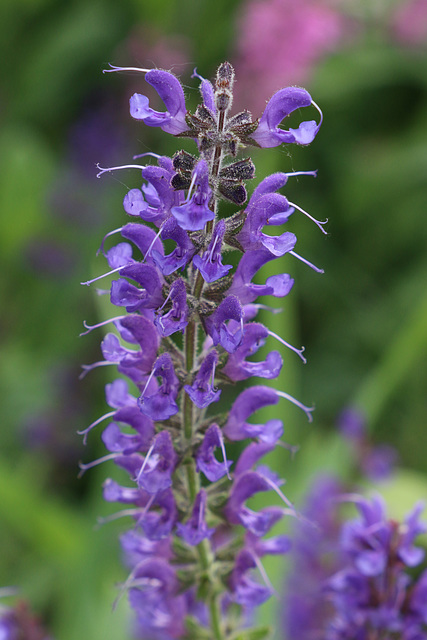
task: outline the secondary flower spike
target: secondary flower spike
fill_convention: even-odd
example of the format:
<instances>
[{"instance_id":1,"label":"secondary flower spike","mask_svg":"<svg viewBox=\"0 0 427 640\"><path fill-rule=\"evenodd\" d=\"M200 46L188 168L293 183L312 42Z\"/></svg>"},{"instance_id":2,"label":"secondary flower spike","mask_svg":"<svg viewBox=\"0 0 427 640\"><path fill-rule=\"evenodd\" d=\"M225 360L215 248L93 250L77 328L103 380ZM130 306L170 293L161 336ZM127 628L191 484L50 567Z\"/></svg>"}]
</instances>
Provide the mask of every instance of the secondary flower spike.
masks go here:
<instances>
[{"instance_id":1,"label":"secondary flower spike","mask_svg":"<svg viewBox=\"0 0 427 640\"><path fill-rule=\"evenodd\" d=\"M120 377L106 386L106 398L110 409L81 432L85 439L106 426L101 437L108 454L81 466L82 470L112 460L128 480L106 479L103 490L104 499L123 506L114 517L130 518L129 530L120 537L129 575L123 585L136 616L136 637L142 640L265 638L265 634L246 628L255 608L275 592L260 561L266 554L285 555L290 546L287 536L264 537L281 518L297 513L280 488L284 481L259 461L276 447L283 433L279 404L282 397L301 408L310 420L312 409L282 390L258 384L260 378L275 380L293 349L303 359L302 352L254 317L262 309L269 309L269 301L257 302L259 296L287 297L295 282L291 275L295 257L321 272L294 250L298 239L285 225L296 210L323 226L282 193L291 175L316 175L316 171L276 172L252 187L257 170L247 151L252 147L272 147L283 143L306 145L316 137L321 121L305 120L286 130L281 123L291 112L317 107L306 90L290 86L276 93L258 118L246 110L233 114L234 68L227 62L220 65L212 83L194 71L193 77L200 85L200 102L193 112L186 107L183 83L169 70L111 66L110 72L140 72L141 82L151 85L164 103L165 111L155 111L142 91L130 98L130 115L142 124L172 135L177 146L172 158L149 151L138 155L145 162L99 169L99 176L121 169L134 170L143 183L123 193L123 209L129 219L104 236L100 250L110 266L97 280L113 274L109 300L120 310L109 320L86 326L87 332L111 325L101 341L102 360L84 367L84 372L116 367ZM257 509L248 501L259 492L280 498L280 504ZM410 534L401 551L409 563L414 553ZM274 338L279 350L256 353ZM238 451L230 461L227 449L239 440ZM270 273L257 281L258 271L267 265ZM267 418L256 418L260 408L269 413ZM179 138L186 138L185 149L180 149ZM234 383L247 384L236 393ZM271 226L281 227L274 235L268 230ZM118 233L122 242L113 242Z\"/></svg>"}]
</instances>

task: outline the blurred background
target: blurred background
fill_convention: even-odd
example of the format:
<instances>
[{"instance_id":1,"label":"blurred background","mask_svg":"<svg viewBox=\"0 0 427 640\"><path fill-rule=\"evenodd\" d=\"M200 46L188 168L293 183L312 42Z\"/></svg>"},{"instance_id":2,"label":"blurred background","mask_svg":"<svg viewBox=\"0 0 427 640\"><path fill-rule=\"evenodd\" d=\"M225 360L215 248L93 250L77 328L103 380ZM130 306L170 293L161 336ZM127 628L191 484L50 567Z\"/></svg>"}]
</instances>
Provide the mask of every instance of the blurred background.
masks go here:
<instances>
[{"instance_id":1,"label":"blurred background","mask_svg":"<svg viewBox=\"0 0 427 640\"><path fill-rule=\"evenodd\" d=\"M308 426L295 407L279 405L287 441L301 449L292 461L285 449L275 453L270 463L287 479L287 495L298 503L320 469L346 478L360 462L338 431L343 411L352 410L368 429L369 446L390 445L397 461L390 479L381 486L393 515L405 513L419 497L427 497L427 220L427 0L197 0L120 0L2 0L0 7L0 94L1 328L0 391L2 414L0 437L0 586L16 586L56 639L67 640L125 638L129 628L126 597L112 610L118 583L125 580L117 537L127 524L118 520L96 528L97 518L116 510L102 501L101 484L116 471L104 464L77 478L79 461L87 462L105 454L97 432L91 432L86 448L76 433L107 411L103 389L113 373L101 367L79 382L81 364L99 360L102 328L80 338L84 321L94 324L112 315L94 288L78 284L107 270L105 260L94 256L104 234L124 224L123 197L129 188L139 186L138 172L125 171L96 179L96 163L111 166L129 163L134 154L152 151L171 155L177 147L167 135L130 120L127 101L134 91L147 92L143 76L134 73L102 75L108 64L167 68L180 76L192 106L198 102L197 82L190 78L193 68L209 79L225 58L237 69L235 109L248 108L258 117L275 89L294 84L306 87L326 115L321 131L312 146L254 151L258 181L270 172L319 169L317 179L302 177L289 182L285 195L319 219L329 218L327 238L305 216L294 214L288 227L298 235L298 252L326 271L321 276L289 256L283 259L283 269L295 278L294 290L283 302L283 313L262 318L290 343L306 345L307 366L288 351L279 387L316 408L314 423ZM283 568L276 562L267 570L279 590ZM261 615L266 620L275 615L271 603Z\"/></svg>"}]
</instances>

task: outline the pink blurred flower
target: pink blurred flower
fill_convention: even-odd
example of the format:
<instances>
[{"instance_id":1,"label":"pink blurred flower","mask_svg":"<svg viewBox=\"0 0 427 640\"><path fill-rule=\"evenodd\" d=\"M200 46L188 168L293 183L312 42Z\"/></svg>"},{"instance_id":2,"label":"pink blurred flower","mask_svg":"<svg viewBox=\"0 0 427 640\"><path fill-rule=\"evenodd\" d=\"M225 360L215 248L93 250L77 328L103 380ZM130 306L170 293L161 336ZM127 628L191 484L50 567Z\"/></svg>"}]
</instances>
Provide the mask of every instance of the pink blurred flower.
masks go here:
<instances>
[{"instance_id":1,"label":"pink blurred flower","mask_svg":"<svg viewBox=\"0 0 427 640\"><path fill-rule=\"evenodd\" d=\"M400 43L414 46L427 44L427 0L409 0L408 2L404 2L397 10L394 16L392 27L393 32L395 37Z\"/></svg>"},{"instance_id":2,"label":"pink blurred flower","mask_svg":"<svg viewBox=\"0 0 427 640\"><path fill-rule=\"evenodd\" d=\"M349 31L349 22L346 16L337 9L337 4L325 0L250 0L242 5L242 13L238 27L237 48L234 62L239 80L236 84L236 102L253 110L255 115L260 115L265 105L264 97L272 94L285 84L301 84L306 82L318 61L338 48Z\"/></svg>"}]
</instances>

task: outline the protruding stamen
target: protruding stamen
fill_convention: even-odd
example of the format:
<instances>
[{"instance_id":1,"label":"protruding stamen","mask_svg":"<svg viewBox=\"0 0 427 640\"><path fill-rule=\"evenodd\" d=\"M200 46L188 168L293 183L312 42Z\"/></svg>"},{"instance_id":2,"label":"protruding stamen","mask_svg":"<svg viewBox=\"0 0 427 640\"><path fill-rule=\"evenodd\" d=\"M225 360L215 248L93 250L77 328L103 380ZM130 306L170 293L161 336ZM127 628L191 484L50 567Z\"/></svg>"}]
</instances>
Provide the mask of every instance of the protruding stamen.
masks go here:
<instances>
[{"instance_id":1,"label":"protruding stamen","mask_svg":"<svg viewBox=\"0 0 427 640\"><path fill-rule=\"evenodd\" d=\"M295 456L295 455L299 450L300 446L298 445L291 445L287 443L280 440L276 441L276 445L281 446L281 447L286 449L290 452L292 460Z\"/></svg>"},{"instance_id":2,"label":"protruding stamen","mask_svg":"<svg viewBox=\"0 0 427 640\"><path fill-rule=\"evenodd\" d=\"M302 175L309 175L315 177L317 177L317 170L313 170L311 171L303 171L291 172L284 174L288 177L292 177Z\"/></svg>"},{"instance_id":3,"label":"protruding stamen","mask_svg":"<svg viewBox=\"0 0 427 640\"><path fill-rule=\"evenodd\" d=\"M142 170L146 167L145 166L133 164L117 166L113 167L103 168L97 162L96 166L99 170L99 172L96 176L98 179L104 173L124 169L133 169L133 168Z\"/></svg>"},{"instance_id":4,"label":"protruding stamen","mask_svg":"<svg viewBox=\"0 0 427 640\"><path fill-rule=\"evenodd\" d=\"M126 264L118 267L106 273L96 277L88 281L79 283L82 285L86 285L88 286L92 283L108 276L119 271L124 268L134 263L130 262Z\"/></svg>"},{"instance_id":5,"label":"protruding stamen","mask_svg":"<svg viewBox=\"0 0 427 640\"><path fill-rule=\"evenodd\" d=\"M98 367L110 365L117 364L116 362L104 361L100 361L89 365L81 365L83 370L83 371L79 376L79 380L83 379L87 374L87 373L93 369Z\"/></svg>"},{"instance_id":6,"label":"protruding stamen","mask_svg":"<svg viewBox=\"0 0 427 640\"><path fill-rule=\"evenodd\" d=\"M295 512L295 510L294 506L290 500L286 497L275 482L268 477L263 475L263 478L267 483L277 494L284 502L287 506Z\"/></svg>"},{"instance_id":7,"label":"protruding stamen","mask_svg":"<svg viewBox=\"0 0 427 640\"><path fill-rule=\"evenodd\" d=\"M147 258L148 258L155 243L160 236L161 233L163 229L163 227L166 221L164 221L161 225L158 232L153 239L145 254L143 258L142 263L144 263Z\"/></svg>"},{"instance_id":8,"label":"protruding stamen","mask_svg":"<svg viewBox=\"0 0 427 640\"><path fill-rule=\"evenodd\" d=\"M103 462L111 460L115 458L120 454L117 453L110 453L87 464L79 463L80 473L79 471L78 478L79 478L89 469L93 467L103 463Z\"/></svg>"},{"instance_id":9,"label":"protruding stamen","mask_svg":"<svg viewBox=\"0 0 427 640\"><path fill-rule=\"evenodd\" d=\"M126 71L134 71L139 72L146 73L150 71L150 69L137 68L133 67L121 67L113 65L109 62L109 69L105 69L104 68L103 73L117 72Z\"/></svg>"},{"instance_id":10,"label":"protruding stamen","mask_svg":"<svg viewBox=\"0 0 427 640\"><path fill-rule=\"evenodd\" d=\"M227 461L225 446L224 441L221 434L219 434L220 445L223 457L224 465L226 470L226 474L228 479L231 480L231 476L230 475L228 466Z\"/></svg>"},{"instance_id":11,"label":"protruding stamen","mask_svg":"<svg viewBox=\"0 0 427 640\"><path fill-rule=\"evenodd\" d=\"M304 405L299 401L285 392L277 390L274 391L282 398L286 399L298 407L303 410L307 417L309 422L312 422L312 417L311 413L314 409L314 407L308 407Z\"/></svg>"},{"instance_id":12,"label":"protruding stamen","mask_svg":"<svg viewBox=\"0 0 427 640\"><path fill-rule=\"evenodd\" d=\"M324 234L327 235L327 232L324 230L322 225L326 224L328 222L328 218L324 221L320 221L316 219L303 209L297 205L293 203L288 201L289 205L300 211L302 213L312 221L313 221Z\"/></svg>"},{"instance_id":13,"label":"protruding stamen","mask_svg":"<svg viewBox=\"0 0 427 640\"><path fill-rule=\"evenodd\" d=\"M121 315L123 316L118 316L104 321L94 325L88 325L85 320L83 323L84 327L88 330L79 334L79 337L86 335L92 331L92 330L108 324L128 317L127 315Z\"/></svg>"},{"instance_id":14,"label":"protruding stamen","mask_svg":"<svg viewBox=\"0 0 427 640\"><path fill-rule=\"evenodd\" d=\"M256 565L264 582L268 589L270 589L273 594L277 596L277 592L274 588L260 559L256 554L252 554Z\"/></svg>"},{"instance_id":15,"label":"protruding stamen","mask_svg":"<svg viewBox=\"0 0 427 640\"><path fill-rule=\"evenodd\" d=\"M113 521L122 517L132 516L131 517L140 515L142 509L138 508L134 508L132 509L125 509L105 517L98 517L97 522L99 526Z\"/></svg>"},{"instance_id":16,"label":"protruding stamen","mask_svg":"<svg viewBox=\"0 0 427 640\"><path fill-rule=\"evenodd\" d=\"M97 251L96 254L98 256L100 252L104 253L103 249L105 241L107 238L119 232L123 229L123 226L112 231L107 233L104 237L102 241L100 246Z\"/></svg>"},{"instance_id":17,"label":"protruding stamen","mask_svg":"<svg viewBox=\"0 0 427 640\"><path fill-rule=\"evenodd\" d=\"M316 108L320 115L320 121L318 125L318 127L320 127L323 121L323 115L322 111L318 105L317 104L317 103L312 100L311 104Z\"/></svg>"},{"instance_id":18,"label":"protruding stamen","mask_svg":"<svg viewBox=\"0 0 427 640\"><path fill-rule=\"evenodd\" d=\"M149 156L158 159L161 157L160 155L153 152L145 152L145 153L134 155L133 158L134 160L139 158L142 157Z\"/></svg>"},{"instance_id":19,"label":"protruding stamen","mask_svg":"<svg viewBox=\"0 0 427 640\"><path fill-rule=\"evenodd\" d=\"M81 431L77 431L78 436L79 435L83 435L84 437L83 442L86 446L87 436L87 435L92 429L103 421L114 416L115 415L115 411L113 411L106 414L105 414L99 418L91 424L85 429Z\"/></svg>"},{"instance_id":20,"label":"protruding stamen","mask_svg":"<svg viewBox=\"0 0 427 640\"><path fill-rule=\"evenodd\" d=\"M301 359L305 365L307 361L306 358L302 355L305 349L305 347L304 346L299 349L287 342L282 338L275 333L269 330L267 330L269 335L270 335L275 338L285 346L296 353Z\"/></svg>"},{"instance_id":21,"label":"protruding stamen","mask_svg":"<svg viewBox=\"0 0 427 640\"><path fill-rule=\"evenodd\" d=\"M289 251L288 253L301 261L318 273L324 274L324 270L317 267L312 263L295 252L293 251Z\"/></svg>"},{"instance_id":22,"label":"protruding stamen","mask_svg":"<svg viewBox=\"0 0 427 640\"><path fill-rule=\"evenodd\" d=\"M146 455L140 470L135 480L138 484L140 478L143 473L146 466L150 457L155 446L155 442L153 442L153 443L150 447Z\"/></svg>"}]
</instances>

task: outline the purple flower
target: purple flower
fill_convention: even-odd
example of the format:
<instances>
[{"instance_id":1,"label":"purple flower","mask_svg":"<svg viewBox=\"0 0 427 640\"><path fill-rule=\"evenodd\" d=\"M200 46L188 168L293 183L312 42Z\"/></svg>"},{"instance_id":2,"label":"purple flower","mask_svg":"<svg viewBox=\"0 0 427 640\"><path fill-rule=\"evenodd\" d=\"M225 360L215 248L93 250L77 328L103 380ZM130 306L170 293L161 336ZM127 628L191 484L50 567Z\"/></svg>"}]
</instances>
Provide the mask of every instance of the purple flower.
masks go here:
<instances>
[{"instance_id":1,"label":"purple flower","mask_svg":"<svg viewBox=\"0 0 427 640\"><path fill-rule=\"evenodd\" d=\"M206 515L207 497L206 491L202 489L199 492L196 497L191 517L185 524L179 523L177 525L177 533L184 539L187 544L194 546L198 545L203 540L212 536L215 530L214 528L208 528L205 519Z\"/></svg>"},{"instance_id":2,"label":"purple flower","mask_svg":"<svg viewBox=\"0 0 427 640\"><path fill-rule=\"evenodd\" d=\"M179 638L184 632L185 601L183 597L178 595L178 582L174 570L164 558L150 558L137 565L132 577L132 586L129 591L129 601L137 615L137 619L140 625L139 637L149 640L163 640L175 638Z\"/></svg>"},{"instance_id":3,"label":"purple flower","mask_svg":"<svg viewBox=\"0 0 427 640\"><path fill-rule=\"evenodd\" d=\"M112 304L119 306L124 306L129 313L142 309L154 309L160 306L163 301L161 290L162 286L162 282L156 269L152 266L140 263L136 263L122 269L121 275L134 280L141 286L139 287L131 284L123 278L112 282L110 296Z\"/></svg>"},{"instance_id":4,"label":"purple flower","mask_svg":"<svg viewBox=\"0 0 427 640\"><path fill-rule=\"evenodd\" d=\"M180 278L173 282L168 295L164 303L158 310L154 322L160 334L164 337L171 335L176 332L184 330L188 323L188 315L187 298L185 284L183 280ZM164 315L160 313L170 299L172 305L171 309Z\"/></svg>"},{"instance_id":5,"label":"purple flower","mask_svg":"<svg viewBox=\"0 0 427 640\"><path fill-rule=\"evenodd\" d=\"M202 256L196 255L193 260L194 266L200 270L205 281L211 283L226 275L232 267L232 265L222 265L222 242L225 231L225 222L222 218L216 225L212 236L212 239L206 251Z\"/></svg>"},{"instance_id":6,"label":"purple flower","mask_svg":"<svg viewBox=\"0 0 427 640\"><path fill-rule=\"evenodd\" d=\"M262 386L253 386L240 393L231 408L228 419L223 429L225 436L231 440L240 440L248 438L258 438L259 440L268 444L275 443L281 436L283 432L283 422L277 419L271 419L265 425L247 423L247 419L255 412L264 407L277 404L279 399L276 391L270 387Z\"/></svg>"},{"instance_id":7,"label":"purple flower","mask_svg":"<svg viewBox=\"0 0 427 640\"><path fill-rule=\"evenodd\" d=\"M212 194L212 190L209 186L209 168L207 163L203 158L196 163L192 176L192 180L186 200L183 205L172 207L171 212L182 229L189 231L203 230L208 221L214 220L215 216L214 211L209 208L210 199ZM193 189L195 189L195 193L191 195Z\"/></svg>"},{"instance_id":8,"label":"purple flower","mask_svg":"<svg viewBox=\"0 0 427 640\"><path fill-rule=\"evenodd\" d=\"M246 507L244 503L256 493L268 491L272 489L271 484L263 476L256 472L252 471L248 471L239 475L233 483L229 499L225 508L224 513L231 524L240 524L253 533L258 537L263 536L270 530L275 523L283 517L283 509L278 507L267 507L257 512Z\"/></svg>"},{"instance_id":9,"label":"purple flower","mask_svg":"<svg viewBox=\"0 0 427 640\"><path fill-rule=\"evenodd\" d=\"M161 236L163 240L172 239L178 246L165 256L154 249L152 253L153 259L155 263L163 274L166 276L183 267L190 261L195 254L196 250L187 233L181 228L172 216L163 224L162 229Z\"/></svg>"},{"instance_id":10,"label":"purple flower","mask_svg":"<svg viewBox=\"0 0 427 640\"><path fill-rule=\"evenodd\" d=\"M297 143L302 145L306 145L312 142L316 135L320 127L322 119L318 125L315 121L305 121L301 123L297 129L284 130L278 127L284 118L298 108L310 106L313 102L308 92L303 89L296 87L288 87L275 93L268 103L260 119L258 127L251 137L262 147L274 147L284 143Z\"/></svg>"},{"instance_id":11,"label":"purple flower","mask_svg":"<svg viewBox=\"0 0 427 640\"><path fill-rule=\"evenodd\" d=\"M188 129L185 119L186 112L184 92L179 80L172 74L166 71L156 69L152 69L145 74L145 80L152 86L153 86L166 106L166 112L158 112L149 107L149 101L147 97L137 93L132 96L130 100L130 113L133 118L144 121L147 126L159 127L164 131L176 135Z\"/></svg>"},{"instance_id":12,"label":"purple flower","mask_svg":"<svg viewBox=\"0 0 427 640\"><path fill-rule=\"evenodd\" d=\"M216 482L228 473L229 469L233 462L226 460L224 443L220 428L214 423L207 430L203 440L202 444L197 451L196 456L196 469L204 474L209 481ZM217 447L221 447L223 458L223 462L219 462L215 457L214 452Z\"/></svg>"},{"instance_id":13,"label":"purple flower","mask_svg":"<svg viewBox=\"0 0 427 640\"><path fill-rule=\"evenodd\" d=\"M146 180L148 184L142 186L142 191L138 189L131 189L124 198L123 205L125 210L129 215L136 216L147 222L151 222L158 226L164 222L170 215L171 208L176 205L180 204L182 200L182 194L174 190L171 184L171 179L174 173L173 169L165 166L155 166L149 165L142 168L142 177Z\"/></svg>"},{"instance_id":14,"label":"purple flower","mask_svg":"<svg viewBox=\"0 0 427 640\"><path fill-rule=\"evenodd\" d=\"M213 314L205 320L207 331L211 337L214 345L220 344L227 352L231 353L236 350L242 341L243 333L243 309L237 297L230 294L223 300ZM238 328L234 331L225 324L231 320L236 322Z\"/></svg>"},{"instance_id":15,"label":"purple flower","mask_svg":"<svg viewBox=\"0 0 427 640\"><path fill-rule=\"evenodd\" d=\"M156 361L154 368L150 377L161 377L162 383L154 393L150 393L148 383L139 398L138 403L141 411L150 418L156 421L165 420L178 412L179 408L175 401L178 391L178 380L175 374L173 364L169 353L164 353Z\"/></svg>"},{"instance_id":16,"label":"purple flower","mask_svg":"<svg viewBox=\"0 0 427 640\"><path fill-rule=\"evenodd\" d=\"M256 561L252 553L248 549L243 549L237 556L235 565L230 580L230 586L232 594L232 598L235 602L251 609L263 603L272 595L273 591L271 587L264 586L256 582L250 577L249 572L257 567Z\"/></svg>"},{"instance_id":17,"label":"purple flower","mask_svg":"<svg viewBox=\"0 0 427 640\"><path fill-rule=\"evenodd\" d=\"M184 388L194 404L200 408L204 408L208 406L213 402L217 402L221 394L221 390L216 390L214 386L215 372L215 367L218 362L218 355L216 350L212 350L205 358L196 376L192 385L185 385Z\"/></svg>"},{"instance_id":18,"label":"purple flower","mask_svg":"<svg viewBox=\"0 0 427 640\"><path fill-rule=\"evenodd\" d=\"M157 494L169 488L172 484L172 475L177 459L171 439L170 434L166 431L161 431L155 438L145 458L137 477L138 486L151 494Z\"/></svg>"},{"instance_id":19,"label":"purple flower","mask_svg":"<svg viewBox=\"0 0 427 640\"><path fill-rule=\"evenodd\" d=\"M171 488L160 493L156 494L153 500L149 511L144 510L142 517L138 521L141 525L147 538L152 541L165 539L171 534L172 530L175 525L177 517L177 511L174 497Z\"/></svg>"},{"instance_id":20,"label":"purple flower","mask_svg":"<svg viewBox=\"0 0 427 640\"><path fill-rule=\"evenodd\" d=\"M233 353L229 355L226 365L222 370L231 380L236 381L243 380L248 378L254 376L270 379L275 378L279 375L283 362L279 352L273 351L268 354L266 360L262 362L255 362L247 361L246 358L257 352L264 344L269 332L263 325L256 323L245 324L242 343Z\"/></svg>"},{"instance_id":21,"label":"purple flower","mask_svg":"<svg viewBox=\"0 0 427 640\"><path fill-rule=\"evenodd\" d=\"M272 295L276 297L283 297L288 295L295 281L288 274L274 275L269 277L264 285L252 283L252 279L262 266L277 257L266 249L257 249L259 250L248 251L243 255L239 263L233 278L232 286L228 289L228 293L237 296L242 304L247 304L253 302L258 296L265 295Z\"/></svg>"}]
</instances>

